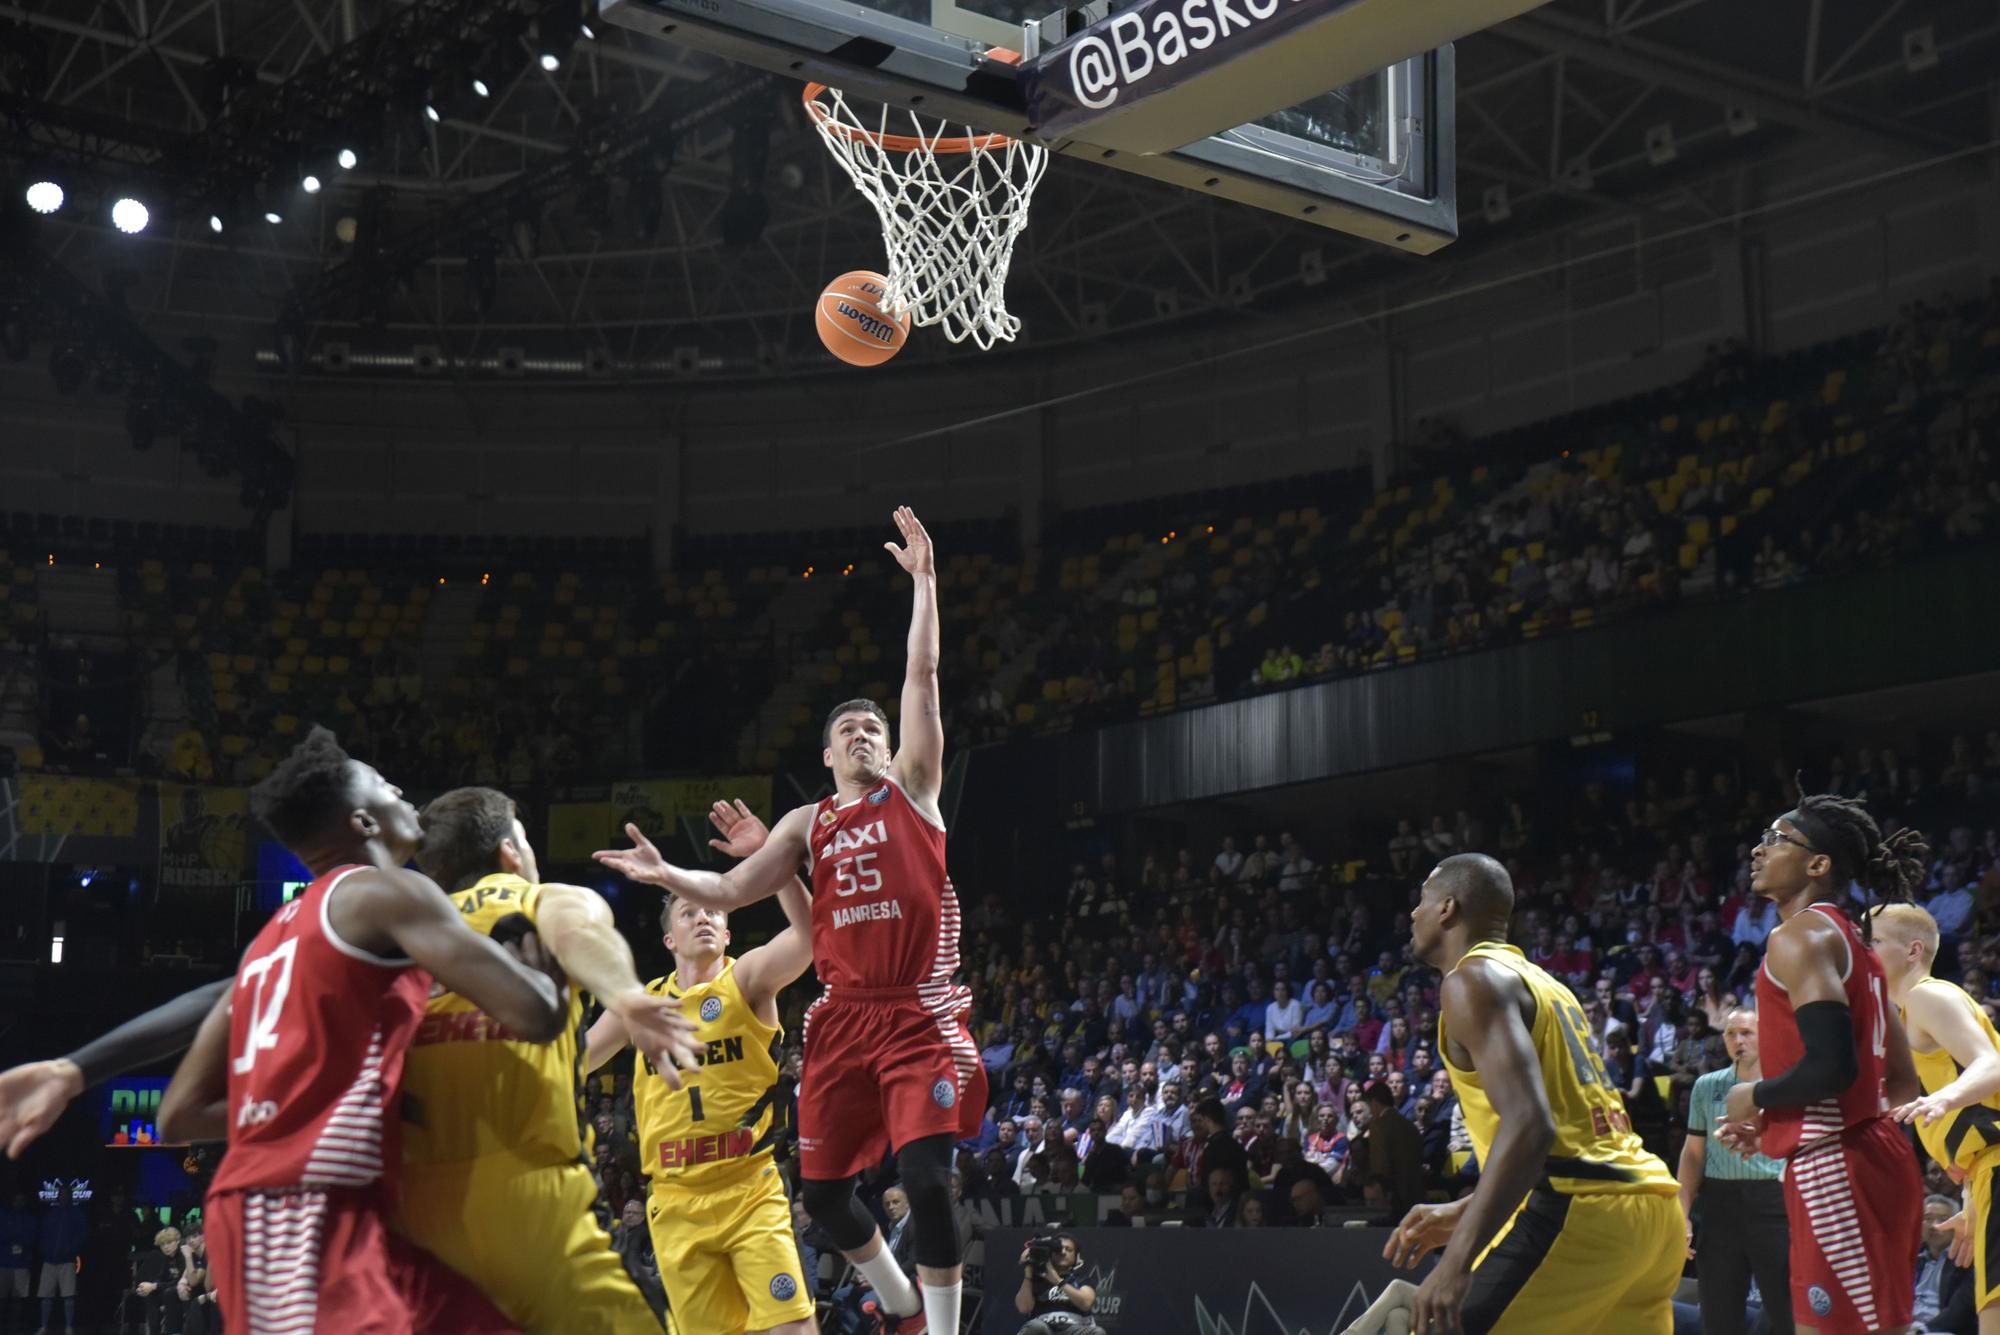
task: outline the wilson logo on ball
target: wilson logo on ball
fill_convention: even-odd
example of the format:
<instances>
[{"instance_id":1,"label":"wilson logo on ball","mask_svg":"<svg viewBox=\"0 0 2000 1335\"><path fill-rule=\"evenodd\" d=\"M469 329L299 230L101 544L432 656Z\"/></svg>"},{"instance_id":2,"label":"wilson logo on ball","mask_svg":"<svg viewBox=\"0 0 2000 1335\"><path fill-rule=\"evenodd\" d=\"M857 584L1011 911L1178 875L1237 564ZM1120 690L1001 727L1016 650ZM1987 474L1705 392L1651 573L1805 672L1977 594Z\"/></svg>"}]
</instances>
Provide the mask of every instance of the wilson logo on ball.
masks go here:
<instances>
[{"instance_id":1,"label":"wilson logo on ball","mask_svg":"<svg viewBox=\"0 0 2000 1335\"><path fill-rule=\"evenodd\" d=\"M816 329L824 345L837 359L854 366L880 365L900 351L908 335L910 321L907 313L898 316L888 301L887 277L870 271L853 271L834 280L822 293L816 307Z\"/></svg>"}]
</instances>

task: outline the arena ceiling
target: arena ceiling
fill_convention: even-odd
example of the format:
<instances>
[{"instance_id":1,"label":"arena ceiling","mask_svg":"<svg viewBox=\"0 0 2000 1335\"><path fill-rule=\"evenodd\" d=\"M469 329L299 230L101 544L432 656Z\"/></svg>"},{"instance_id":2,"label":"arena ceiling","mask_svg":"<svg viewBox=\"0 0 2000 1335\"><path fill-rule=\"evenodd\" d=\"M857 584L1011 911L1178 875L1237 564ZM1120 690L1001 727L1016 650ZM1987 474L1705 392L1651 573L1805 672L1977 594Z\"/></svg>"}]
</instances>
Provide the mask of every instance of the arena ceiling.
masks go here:
<instances>
[{"instance_id":1,"label":"arena ceiling","mask_svg":"<svg viewBox=\"0 0 2000 1335\"><path fill-rule=\"evenodd\" d=\"M352 106L355 119L388 127L351 172L329 171L318 195L300 194L281 161L255 192L240 172L226 231L210 230L211 197L189 193L133 238L73 209L41 222L40 247L86 286L109 291L165 345L195 329L310 374L445 374L586 377L761 374L823 366L810 319L811 300L832 274L881 262L877 223L802 119L794 88L599 24L552 72L541 67L533 31L507 30L518 57L493 72L489 98L450 105L435 125L393 99ZM1726 217L1750 201L1758 165L1809 140L1853 150L1858 160L1915 161L1976 148L1994 137L2000 12L1987 0L1560 0L1458 44L1461 242L1433 258L1404 257L1266 213L1063 159L1051 167L1008 289L1037 346L1100 338L1224 310L1273 311L1336 291L1359 306L1380 285L1436 275L1551 228L1604 218L1657 236ZM0 140L16 178L68 163L159 190L190 142L228 122L214 91L218 68L296 93L284 105L308 120L356 85L352 56L372 31L509 10L504 0L473 6L454 0L17 0L0 4ZM745 221L742 180L761 175L770 215L760 231ZM905 357L979 356L925 339ZM664 123L675 133L634 135L633 126ZM406 55L388 43L372 59Z\"/></svg>"}]
</instances>

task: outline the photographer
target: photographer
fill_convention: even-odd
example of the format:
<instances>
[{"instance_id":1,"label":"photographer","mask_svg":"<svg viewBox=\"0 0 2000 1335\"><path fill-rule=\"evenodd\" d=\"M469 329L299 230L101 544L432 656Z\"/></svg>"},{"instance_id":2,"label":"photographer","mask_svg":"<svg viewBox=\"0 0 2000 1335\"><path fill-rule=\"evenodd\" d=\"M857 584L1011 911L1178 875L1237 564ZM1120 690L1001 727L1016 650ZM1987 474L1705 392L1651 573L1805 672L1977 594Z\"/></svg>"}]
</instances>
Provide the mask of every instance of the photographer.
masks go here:
<instances>
[{"instance_id":1,"label":"photographer","mask_svg":"<svg viewBox=\"0 0 2000 1335\"><path fill-rule=\"evenodd\" d=\"M1020 1256L1024 1276L1014 1302L1018 1311L1034 1318L1021 1328L1019 1335L1106 1335L1088 1316L1096 1304L1095 1289L1075 1282L1081 1265L1074 1236L1066 1233L1040 1235L1030 1240Z\"/></svg>"}]
</instances>

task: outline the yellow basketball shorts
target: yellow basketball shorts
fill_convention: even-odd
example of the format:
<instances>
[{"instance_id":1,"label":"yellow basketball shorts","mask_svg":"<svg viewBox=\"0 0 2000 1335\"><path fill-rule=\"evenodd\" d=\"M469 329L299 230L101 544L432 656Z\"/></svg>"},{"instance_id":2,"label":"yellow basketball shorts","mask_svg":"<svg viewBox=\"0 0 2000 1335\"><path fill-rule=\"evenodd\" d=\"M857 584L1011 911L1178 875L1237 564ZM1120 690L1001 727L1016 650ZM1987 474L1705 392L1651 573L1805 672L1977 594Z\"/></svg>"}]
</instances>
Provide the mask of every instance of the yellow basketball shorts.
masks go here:
<instances>
[{"instance_id":1,"label":"yellow basketball shorts","mask_svg":"<svg viewBox=\"0 0 2000 1335\"><path fill-rule=\"evenodd\" d=\"M1538 1186L1476 1261L1462 1319L1466 1335L1592 1335L1614 1331L1621 1335L1671 1335L1673 1297L1686 1259L1683 1217L1674 1194L1566 1194Z\"/></svg>"},{"instance_id":2,"label":"yellow basketball shorts","mask_svg":"<svg viewBox=\"0 0 2000 1335\"><path fill-rule=\"evenodd\" d=\"M664 1324L631 1276L597 1215L598 1187L593 1175L582 1163L542 1164L503 1153L451 1164L405 1164L402 1169L402 1199L391 1222L396 1231L424 1247L476 1285L529 1335L660 1335Z\"/></svg>"},{"instance_id":3,"label":"yellow basketball shorts","mask_svg":"<svg viewBox=\"0 0 2000 1335\"><path fill-rule=\"evenodd\" d=\"M740 1335L808 1318L816 1312L809 1279L803 1272L793 1233L790 1206L775 1165L766 1160L699 1192L656 1183L648 1204L648 1219L670 1308L679 1335Z\"/></svg>"},{"instance_id":4,"label":"yellow basketball shorts","mask_svg":"<svg viewBox=\"0 0 2000 1335\"><path fill-rule=\"evenodd\" d=\"M1995 1197L2000 1186L2000 1149L1991 1149L1980 1155L1968 1172L1964 1185L1964 1207L1972 1228L1975 1281L1975 1309L1982 1311L2000 1299L2000 1219L1995 1216Z\"/></svg>"}]
</instances>

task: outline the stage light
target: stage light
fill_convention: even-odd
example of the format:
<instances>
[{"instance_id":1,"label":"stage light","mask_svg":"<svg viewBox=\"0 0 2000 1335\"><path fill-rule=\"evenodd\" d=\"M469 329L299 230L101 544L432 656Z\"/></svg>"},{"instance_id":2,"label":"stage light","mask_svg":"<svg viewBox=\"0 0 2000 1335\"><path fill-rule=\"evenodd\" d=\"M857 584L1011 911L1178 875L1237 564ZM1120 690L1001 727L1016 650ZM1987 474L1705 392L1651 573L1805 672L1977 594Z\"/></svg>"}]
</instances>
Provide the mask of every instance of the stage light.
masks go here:
<instances>
[{"instance_id":1,"label":"stage light","mask_svg":"<svg viewBox=\"0 0 2000 1335\"><path fill-rule=\"evenodd\" d=\"M424 116L433 123L441 123L441 114L436 104L432 102L426 102L423 109Z\"/></svg>"},{"instance_id":2,"label":"stage light","mask_svg":"<svg viewBox=\"0 0 2000 1335\"><path fill-rule=\"evenodd\" d=\"M263 214L265 221L269 224L276 225L282 223L282 216L275 211L267 211Z\"/></svg>"},{"instance_id":3,"label":"stage light","mask_svg":"<svg viewBox=\"0 0 2000 1335\"><path fill-rule=\"evenodd\" d=\"M472 89L476 95L482 98L489 98L491 94L490 87L483 78L475 77L471 83Z\"/></svg>"},{"instance_id":4,"label":"stage light","mask_svg":"<svg viewBox=\"0 0 2000 1335\"><path fill-rule=\"evenodd\" d=\"M580 23L579 27L579 31L582 37L588 40L595 41L595 36L594 31L588 23Z\"/></svg>"},{"instance_id":5,"label":"stage light","mask_svg":"<svg viewBox=\"0 0 2000 1335\"><path fill-rule=\"evenodd\" d=\"M358 156L352 148L343 148L338 151L336 161L341 170L351 170L358 164Z\"/></svg>"},{"instance_id":6,"label":"stage light","mask_svg":"<svg viewBox=\"0 0 2000 1335\"><path fill-rule=\"evenodd\" d=\"M540 69L552 73L560 68L561 61L560 56L553 52L543 52L539 58Z\"/></svg>"},{"instance_id":7,"label":"stage light","mask_svg":"<svg viewBox=\"0 0 2000 1335\"><path fill-rule=\"evenodd\" d=\"M65 192L58 183L46 180L34 182L27 187L25 194L26 201L30 208L41 214L51 214L60 209L65 201Z\"/></svg>"},{"instance_id":8,"label":"stage light","mask_svg":"<svg viewBox=\"0 0 2000 1335\"><path fill-rule=\"evenodd\" d=\"M142 202L128 196L117 198L112 207L111 217L115 227L125 234L136 234L144 230L150 222L150 212Z\"/></svg>"},{"instance_id":9,"label":"stage light","mask_svg":"<svg viewBox=\"0 0 2000 1335\"><path fill-rule=\"evenodd\" d=\"M220 214L211 214L208 220L208 224L212 232L218 234L222 233L224 229L224 224Z\"/></svg>"},{"instance_id":10,"label":"stage light","mask_svg":"<svg viewBox=\"0 0 2000 1335\"><path fill-rule=\"evenodd\" d=\"M301 179L301 185L304 191L309 194L315 194L320 191L322 183L316 175L309 173Z\"/></svg>"}]
</instances>

